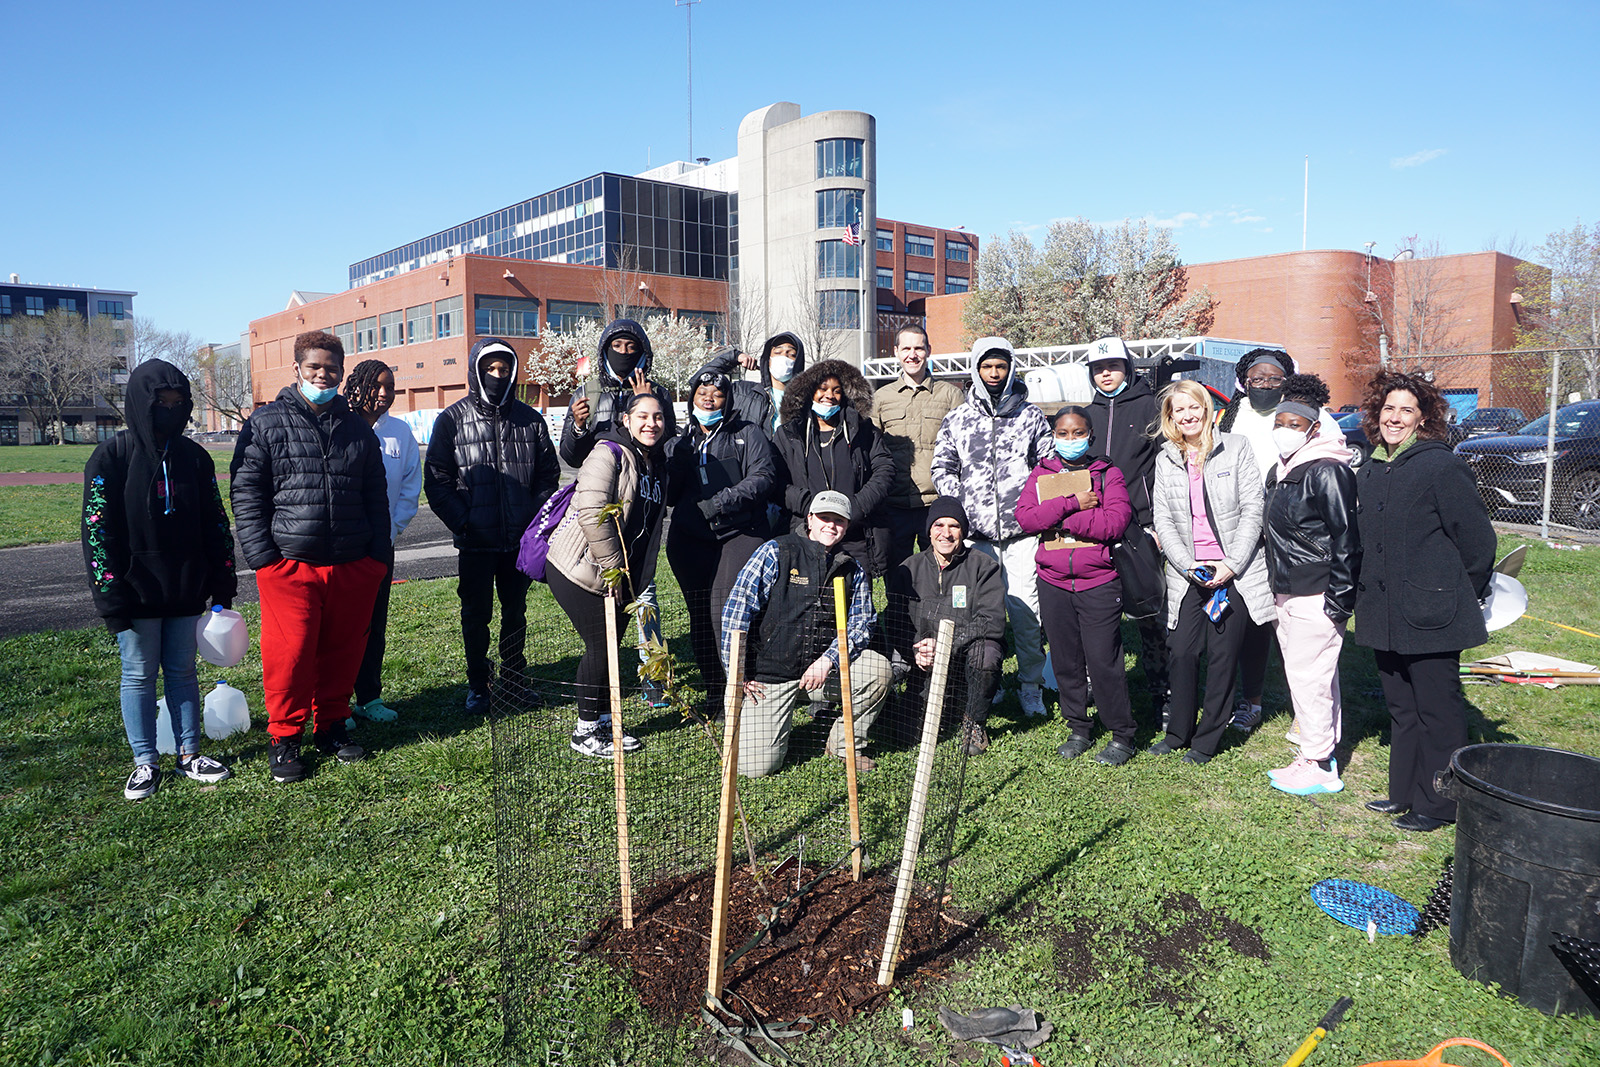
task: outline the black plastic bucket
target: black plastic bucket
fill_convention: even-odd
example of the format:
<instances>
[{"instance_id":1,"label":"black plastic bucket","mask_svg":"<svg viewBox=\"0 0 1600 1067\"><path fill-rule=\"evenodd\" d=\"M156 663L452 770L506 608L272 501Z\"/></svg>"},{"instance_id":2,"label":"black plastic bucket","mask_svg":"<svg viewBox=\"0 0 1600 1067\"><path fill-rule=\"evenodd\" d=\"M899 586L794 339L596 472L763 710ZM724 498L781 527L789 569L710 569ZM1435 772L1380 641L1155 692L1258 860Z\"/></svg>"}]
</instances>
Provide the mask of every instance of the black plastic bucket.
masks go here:
<instances>
[{"instance_id":1,"label":"black plastic bucket","mask_svg":"<svg viewBox=\"0 0 1600 1067\"><path fill-rule=\"evenodd\" d=\"M1435 788L1458 804L1450 925L1451 960L1460 973L1477 981L1498 983L1503 992L1547 1014L1600 1015L1600 1009L1559 957L1555 933L1564 933L1593 941L1600 940L1600 759L1556 749L1508 744L1477 744L1456 750L1447 769L1437 776Z\"/></svg>"}]
</instances>

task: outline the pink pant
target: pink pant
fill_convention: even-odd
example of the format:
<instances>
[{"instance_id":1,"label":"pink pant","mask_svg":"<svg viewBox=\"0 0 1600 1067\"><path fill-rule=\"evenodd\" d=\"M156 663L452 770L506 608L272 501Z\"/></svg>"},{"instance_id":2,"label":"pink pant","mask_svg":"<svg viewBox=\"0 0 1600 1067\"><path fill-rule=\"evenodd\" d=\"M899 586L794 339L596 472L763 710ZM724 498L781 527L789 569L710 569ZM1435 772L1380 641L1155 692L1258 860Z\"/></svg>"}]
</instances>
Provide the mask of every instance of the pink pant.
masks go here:
<instances>
[{"instance_id":1,"label":"pink pant","mask_svg":"<svg viewBox=\"0 0 1600 1067\"><path fill-rule=\"evenodd\" d=\"M1342 734L1342 713L1338 667L1344 636L1344 626L1337 626L1324 612L1325 597L1321 593L1308 596L1275 595L1277 618L1276 631L1297 725L1302 740L1301 751L1304 757L1315 760L1330 759Z\"/></svg>"}]
</instances>

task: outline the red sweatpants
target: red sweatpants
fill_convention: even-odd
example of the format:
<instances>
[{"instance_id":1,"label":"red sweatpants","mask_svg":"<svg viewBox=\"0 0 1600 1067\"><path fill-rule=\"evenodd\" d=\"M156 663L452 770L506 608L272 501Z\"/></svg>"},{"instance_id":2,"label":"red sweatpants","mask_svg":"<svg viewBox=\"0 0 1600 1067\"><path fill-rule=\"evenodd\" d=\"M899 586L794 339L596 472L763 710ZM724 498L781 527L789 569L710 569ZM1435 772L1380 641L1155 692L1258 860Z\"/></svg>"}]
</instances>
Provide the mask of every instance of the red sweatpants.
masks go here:
<instances>
[{"instance_id":1,"label":"red sweatpants","mask_svg":"<svg viewBox=\"0 0 1600 1067\"><path fill-rule=\"evenodd\" d=\"M268 733L275 740L299 738L309 711L315 733L342 724L349 714L349 701L364 652L378 587L388 571L385 564L369 557L348 564L318 565L284 559L255 572L261 608L261 646L264 696L269 718Z\"/></svg>"}]
</instances>

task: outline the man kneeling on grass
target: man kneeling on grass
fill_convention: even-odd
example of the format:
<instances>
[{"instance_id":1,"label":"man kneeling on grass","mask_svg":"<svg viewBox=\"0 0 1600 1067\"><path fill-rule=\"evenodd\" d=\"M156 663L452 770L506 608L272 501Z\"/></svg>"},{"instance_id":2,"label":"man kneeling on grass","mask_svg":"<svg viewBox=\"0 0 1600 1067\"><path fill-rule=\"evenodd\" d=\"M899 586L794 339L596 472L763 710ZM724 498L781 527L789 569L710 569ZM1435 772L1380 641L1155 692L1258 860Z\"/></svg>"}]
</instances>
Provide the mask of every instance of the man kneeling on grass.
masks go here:
<instances>
[{"instance_id":1,"label":"man kneeling on grass","mask_svg":"<svg viewBox=\"0 0 1600 1067\"><path fill-rule=\"evenodd\" d=\"M741 570L723 612L721 657L730 670L731 632L747 631L745 703L739 738L739 773L749 777L766 776L779 769L787 753L794 710L803 689L810 703L840 702L839 655L834 606L834 578L844 576L849 593L847 629L857 772L870 771L876 764L863 753L867 734L882 705L890 684L890 667L882 655L868 649L876 620L869 579L859 562L837 548L851 520L851 500L837 490L823 490L810 500L805 536L786 535L764 543ZM829 755L846 759L843 719L832 724L825 747Z\"/></svg>"}]
</instances>

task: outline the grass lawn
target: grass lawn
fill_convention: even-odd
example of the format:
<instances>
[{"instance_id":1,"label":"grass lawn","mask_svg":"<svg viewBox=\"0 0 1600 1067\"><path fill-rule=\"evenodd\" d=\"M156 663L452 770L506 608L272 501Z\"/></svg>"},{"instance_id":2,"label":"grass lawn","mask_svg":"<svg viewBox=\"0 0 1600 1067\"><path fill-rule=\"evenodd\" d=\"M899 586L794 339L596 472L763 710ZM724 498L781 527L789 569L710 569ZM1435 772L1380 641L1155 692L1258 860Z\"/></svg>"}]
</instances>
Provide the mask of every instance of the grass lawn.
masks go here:
<instances>
[{"instance_id":1,"label":"grass lawn","mask_svg":"<svg viewBox=\"0 0 1600 1067\"><path fill-rule=\"evenodd\" d=\"M117 710L117 655L103 630L31 635L0 642L0 825L7 850L0 876L0 1064L484 1064L499 1055L501 1023L489 727L460 714L462 665L453 581L409 582L394 588L385 694L403 710L400 723L361 730L374 755L361 765L323 768L300 786L275 786L266 775L258 665L222 672L250 698L257 729L207 749L235 766L236 778L211 789L169 780L151 801L128 804L119 793L130 764ZM1265 771L1288 761L1282 682L1268 696L1275 718L1202 769L1142 756L1122 770L1056 758L1064 724L1023 720L1013 698L992 719L994 747L970 762L951 884L958 907L991 915L996 936L945 983L908 996L917 1029L900 1033L900 1004L790 1046L806 1064L995 1063L937 1029L934 1010L1018 1003L1040 1009L1057 1033L1039 1052L1045 1064L1122 1066L1281 1064L1339 994L1356 998L1346 1021L1310 1058L1313 1067L1415 1057L1450 1035L1487 1040L1519 1066L1600 1063L1600 1022L1543 1016L1456 974L1444 934L1368 939L1324 916L1309 899L1309 885L1326 876L1370 881L1423 904L1453 846L1453 831L1404 836L1360 805L1386 788L1386 717L1367 650L1345 649L1345 793L1301 800L1268 789ZM1469 687L1472 739L1544 744L1600 756L1600 695L1592 688ZM620 978L593 965L578 969L583 996L609 1026L590 1035L601 1054L626 1065L696 1063L693 1026L664 1031L647 1022ZM1558 553L1534 542L1524 574L1535 616L1600 631L1600 549ZM1183 919L1162 906L1179 893L1260 933L1266 959L1205 938L1164 963L1149 951ZM1495 636L1482 654L1524 647L1594 663L1600 642L1526 619ZM535 586L533 606L544 624L566 626L546 590ZM1454 1062L1488 1065L1488 1058L1466 1050Z\"/></svg>"},{"instance_id":2,"label":"grass lawn","mask_svg":"<svg viewBox=\"0 0 1600 1067\"><path fill-rule=\"evenodd\" d=\"M76 540L79 538L83 491L82 484L33 486L0 486L0 548L24 545Z\"/></svg>"},{"instance_id":3,"label":"grass lawn","mask_svg":"<svg viewBox=\"0 0 1600 1067\"><path fill-rule=\"evenodd\" d=\"M81 473L96 446L92 444L56 444L52 445L24 445L0 447L0 473L22 472L43 473Z\"/></svg>"}]
</instances>

